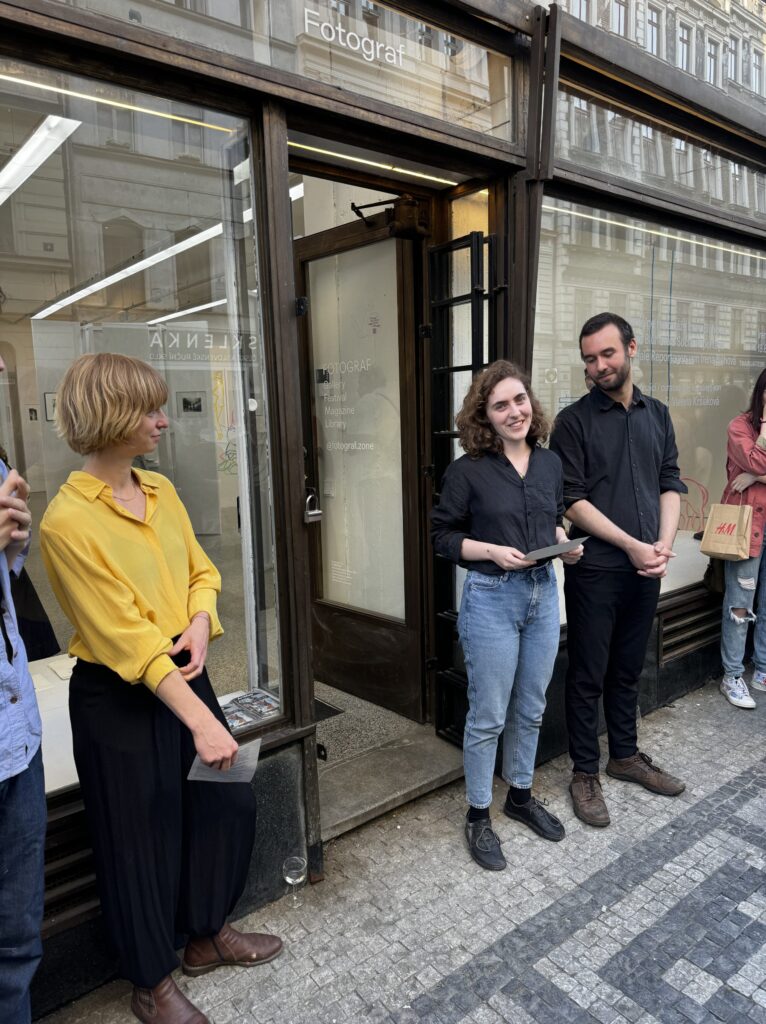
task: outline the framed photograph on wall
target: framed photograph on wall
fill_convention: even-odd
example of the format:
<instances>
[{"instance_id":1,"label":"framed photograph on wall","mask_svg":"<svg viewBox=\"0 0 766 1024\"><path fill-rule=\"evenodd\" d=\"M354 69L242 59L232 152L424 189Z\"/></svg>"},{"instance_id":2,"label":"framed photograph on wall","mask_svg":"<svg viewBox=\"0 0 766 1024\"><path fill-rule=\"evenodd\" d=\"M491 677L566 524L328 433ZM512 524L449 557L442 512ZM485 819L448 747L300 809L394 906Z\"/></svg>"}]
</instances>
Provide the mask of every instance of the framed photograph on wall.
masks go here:
<instances>
[{"instance_id":1,"label":"framed photograph on wall","mask_svg":"<svg viewBox=\"0 0 766 1024\"><path fill-rule=\"evenodd\" d=\"M47 422L53 422L56 408L56 396L55 392L48 392L44 394L45 417Z\"/></svg>"},{"instance_id":2,"label":"framed photograph on wall","mask_svg":"<svg viewBox=\"0 0 766 1024\"><path fill-rule=\"evenodd\" d=\"M182 418L189 417L204 416L206 412L206 397L205 392L199 391L193 392L176 392L177 404L177 415Z\"/></svg>"}]
</instances>

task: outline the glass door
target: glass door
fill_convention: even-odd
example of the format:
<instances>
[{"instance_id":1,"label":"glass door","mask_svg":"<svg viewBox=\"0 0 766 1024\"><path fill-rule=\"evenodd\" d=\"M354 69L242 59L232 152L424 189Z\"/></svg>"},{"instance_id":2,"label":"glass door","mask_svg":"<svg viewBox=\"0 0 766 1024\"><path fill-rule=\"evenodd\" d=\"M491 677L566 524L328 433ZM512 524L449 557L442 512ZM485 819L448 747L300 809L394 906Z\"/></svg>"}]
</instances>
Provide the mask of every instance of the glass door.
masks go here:
<instances>
[{"instance_id":1,"label":"glass door","mask_svg":"<svg viewBox=\"0 0 766 1024\"><path fill-rule=\"evenodd\" d=\"M311 532L314 678L419 721L423 719L423 668L418 563L416 392L414 362L414 249L418 243L391 236L386 213L361 223L325 231L296 241L297 280L307 300L304 328L304 399L307 415L306 520Z\"/></svg>"}]
</instances>

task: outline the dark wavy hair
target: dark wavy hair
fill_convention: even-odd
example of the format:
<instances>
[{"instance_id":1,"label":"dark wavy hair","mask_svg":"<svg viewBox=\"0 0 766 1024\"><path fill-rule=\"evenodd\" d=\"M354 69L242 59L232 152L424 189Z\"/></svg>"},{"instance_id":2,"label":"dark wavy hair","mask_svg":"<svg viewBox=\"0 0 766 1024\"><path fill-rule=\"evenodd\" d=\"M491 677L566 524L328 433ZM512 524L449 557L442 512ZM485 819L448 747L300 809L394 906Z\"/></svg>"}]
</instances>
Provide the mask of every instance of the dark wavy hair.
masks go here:
<instances>
[{"instance_id":1,"label":"dark wavy hair","mask_svg":"<svg viewBox=\"0 0 766 1024\"><path fill-rule=\"evenodd\" d=\"M756 434L760 434L761 424L761 420L764 415L764 396L766 393L766 368L761 372L755 384L747 412Z\"/></svg>"},{"instance_id":2,"label":"dark wavy hair","mask_svg":"<svg viewBox=\"0 0 766 1024\"><path fill-rule=\"evenodd\" d=\"M499 383L508 378L517 379L524 387L529 397L532 409L532 420L526 440L532 447L547 440L550 432L550 423L541 405L532 391L529 376L517 365L505 360L497 360L475 376L463 401L462 407L456 418L460 444L468 455L476 459L489 451L503 452L503 443L488 420L486 408L490 394Z\"/></svg>"}]
</instances>

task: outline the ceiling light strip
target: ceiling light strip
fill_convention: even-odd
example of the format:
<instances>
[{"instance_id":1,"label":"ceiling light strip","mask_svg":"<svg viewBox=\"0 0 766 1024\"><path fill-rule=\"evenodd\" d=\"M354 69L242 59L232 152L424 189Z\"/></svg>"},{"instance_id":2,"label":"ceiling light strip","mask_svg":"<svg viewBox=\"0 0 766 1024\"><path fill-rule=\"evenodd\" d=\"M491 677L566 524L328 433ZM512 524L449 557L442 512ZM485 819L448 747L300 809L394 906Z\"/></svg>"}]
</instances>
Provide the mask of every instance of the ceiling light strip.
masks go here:
<instances>
[{"instance_id":1,"label":"ceiling light strip","mask_svg":"<svg viewBox=\"0 0 766 1024\"><path fill-rule=\"evenodd\" d=\"M649 235L664 238L682 243L686 243L739 256L748 256L757 260L766 261L766 255L760 255L754 252L692 238L687 238L657 229L653 229L632 224L617 220L544 203L542 209L548 212L568 214L572 216L597 222L619 227Z\"/></svg>"},{"instance_id":2,"label":"ceiling light strip","mask_svg":"<svg viewBox=\"0 0 766 1024\"><path fill-rule=\"evenodd\" d=\"M288 147L333 158L340 160L402 175L407 175L440 184L451 186L456 186L458 182L422 172L400 167L390 164L359 157L293 141L288 141Z\"/></svg>"},{"instance_id":3,"label":"ceiling light strip","mask_svg":"<svg viewBox=\"0 0 766 1024\"><path fill-rule=\"evenodd\" d=\"M168 120L192 125L229 134L234 133L234 129L179 115L167 113L125 102L37 82L10 75L0 74L0 80L22 86L102 104L139 113L147 114Z\"/></svg>"},{"instance_id":4,"label":"ceiling light strip","mask_svg":"<svg viewBox=\"0 0 766 1024\"><path fill-rule=\"evenodd\" d=\"M191 315L192 314L224 305L227 303L227 298L189 308L184 310L158 317L152 320L146 321L147 325L154 325Z\"/></svg>"},{"instance_id":5,"label":"ceiling light strip","mask_svg":"<svg viewBox=\"0 0 766 1024\"><path fill-rule=\"evenodd\" d=\"M50 114L43 121L0 170L0 206L38 170L83 122Z\"/></svg>"}]
</instances>

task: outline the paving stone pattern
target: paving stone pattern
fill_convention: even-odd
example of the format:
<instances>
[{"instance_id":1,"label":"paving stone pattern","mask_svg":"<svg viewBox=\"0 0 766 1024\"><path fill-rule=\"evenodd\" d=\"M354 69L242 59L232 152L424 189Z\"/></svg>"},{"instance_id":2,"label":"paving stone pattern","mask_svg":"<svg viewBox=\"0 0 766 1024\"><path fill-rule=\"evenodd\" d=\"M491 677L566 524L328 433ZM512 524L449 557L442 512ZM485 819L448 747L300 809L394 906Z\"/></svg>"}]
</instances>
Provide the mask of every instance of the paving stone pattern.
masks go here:
<instances>
[{"instance_id":1,"label":"paving stone pattern","mask_svg":"<svg viewBox=\"0 0 766 1024\"><path fill-rule=\"evenodd\" d=\"M327 845L325 882L306 890L304 908L291 912L285 899L246 919L240 926L277 931L288 947L278 961L250 970L226 968L200 979L179 978L179 983L215 1024L502 1024L665 1024L766 1023L766 696L755 711L733 709L711 684L642 721L640 746L687 781L687 791L675 800L653 795L636 786L602 777L613 824L606 830L590 829L573 817L567 791L570 763L562 757L538 770L534 789L565 822L568 837L559 844L548 843L501 815L505 786L497 782L492 816L510 865L504 873L484 872L470 861L462 836L464 812L462 783L453 784ZM129 1024L128 987L119 981L47 1018L47 1024Z\"/></svg>"}]
</instances>

